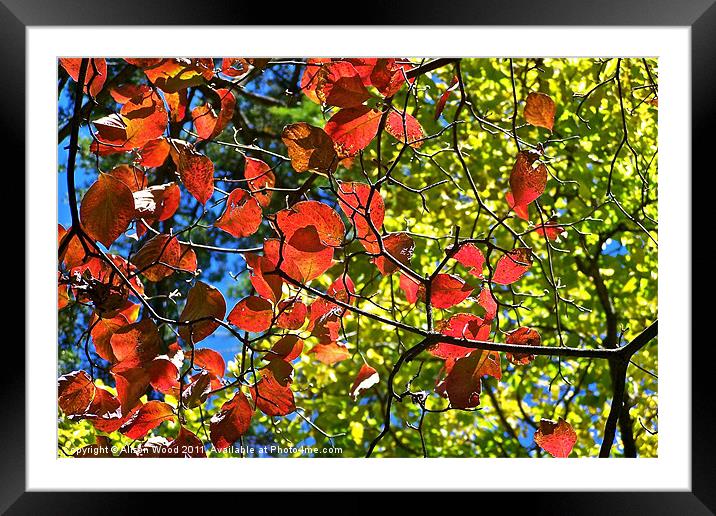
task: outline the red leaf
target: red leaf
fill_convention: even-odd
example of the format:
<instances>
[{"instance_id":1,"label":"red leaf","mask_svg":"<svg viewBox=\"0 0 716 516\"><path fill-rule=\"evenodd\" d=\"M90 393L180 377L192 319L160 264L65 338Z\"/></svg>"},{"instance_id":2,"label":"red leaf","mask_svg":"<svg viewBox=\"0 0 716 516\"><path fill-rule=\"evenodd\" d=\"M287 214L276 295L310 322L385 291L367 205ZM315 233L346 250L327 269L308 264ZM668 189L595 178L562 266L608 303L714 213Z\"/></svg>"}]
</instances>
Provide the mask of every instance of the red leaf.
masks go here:
<instances>
[{"instance_id":1,"label":"red leaf","mask_svg":"<svg viewBox=\"0 0 716 516\"><path fill-rule=\"evenodd\" d=\"M168 457L185 458L206 458L206 453L204 449L204 443L193 433L182 426L180 426L180 431L176 439L175 439L169 444L168 451Z\"/></svg>"},{"instance_id":2,"label":"red leaf","mask_svg":"<svg viewBox=\"0 0 716 516\"><path fill-rule=\"evenodd\" d=\"M538 430L534 433L534 442L554 457L561 458L565 458L569 456L577 440L577 436L575 431L567 421L560 417L558 422L546 419L541 419Z\"/></svg>"},{"instance_id":3,"label":"red leaf","mask_svg":"<svg viewBox=\"0 0 716 516\"><path fill-rule=\"evenodd\" d=\"M365 86L372 86L371 77L370 77L378 61L378 58L347 58L342 60L352 64Z\"/></svg>"},{"instance_id":4,"label":"red leaf","mask_svg":"<svg viewBox=\"0 0 716 516\"><path fill-rule=\"evenodd\" d=\"M123 117L116 113L113 113L109 115L93 121L96 132L95 136L100 143L94 142L91 146L91 151L96 153L105 154L109 154L129 150L124 148L128 141L127 126Z\"/></svg>"},{"instance_id":5,"label":"red leaf","mask_svg":"<svg viewBox=\"0 0 716 516\"><path fill-rule=\"evenodd\" d=\"M356 182L348 183L339 182L337 194L340 208L355 227L356 236L367 251L376 254L380 252L376 232L371 228L369 220L378 232L382 226L385 214L385 208L383 199L377 190L372 190L370 185ZM370 209L367 208L370 197ZM368 210L370 219L365 214Z\"/></svg>"},{"instance_id":6,"label":"red leaf","mask_svg":"<svg viewBox=\"0 0 716 516\"><path fill-rule=\"evenodd\" d=\"M332 138L339 158L351 157L357 155L359 151L365 149L376 135L382 113L366 106L360 106L352 108L342 109L332 116L325 126L325 132Z\"/></svg>"},{"instance_id":7,"label":"red leaf","mask_svg":"<svg viewBox=\"0 0 716 516\"><path fill-rule=\"evenodd\" d=\"M188 293L187 301L179 317L179 321L186 322L202 320L188 325L179 326L179 333L183 341L196 343L211 335L220 324L206 318L224 319L226 309L226 303L220 291L214 287L198 281Z\"/></svg>"},{"instance_id":8,"label":"red leaf","mask_svg":"<svg viewBox=\"0 0 716 516\"><path fill-rule=\"evenodd\" d=\"M165 421L173 420L175 415L171 406L163 402L152 400L141 406L137 412L126 422L119 429L121 433L132 439L139 439L145 436L151 430L155 428Z\"/></svg>"},{"instance_id":9,"label":"red leaf","mask_svg":"<svg viewBox=\"0 0 716 516\"><path fill-rule=\"evenodd\" d=\"M169 108L171 121L183 123L186 115L186 110L189 103L187 90L181 90L174 93L164 92L164 97Z\"/></svg>"},{"instance_id":10,"label":"red leaf","mask_svg":"<svg viewBox=\"0 0 716 516\"><path fill-rule=\"evenodd\" d=\"M265 208L269 206L273 191L266 188L273 188L275 184L275 176L268 164L260 160L248 157L246 157L245 162L244 176L247 180L249 190L261 206Z\"/></svg>"},{"instance_id":11,"label":"red leaf","mask_svg":"<svg viewBox=\"0 0 716 516\"><path fill-rule=\"evenodd\" d=\"M481 376L490 375L499 378L500 374L499 353L482 350L475 350L468 355L455 361L444 382L444 389L449 399L451 407L464 409L477 407L480 403L481 383Z\"/></svg>"},{"instance_id":12,"label":"red leaf","mask_svg":"<svg viewBox=\"0 0 716 516\"><path fill-rule=\"evenodd\" d=\"M316 201L303 201L297 203L290 208L279 211L276 215L276 224L283 234L286 241L290 241L297 230L311 226L315 227L322 245L336 247L342 243L345 232L345 227L341 218L335 210L326 204Z\"/></svg>"},{"instance_id":13,"label":"red leaf","mask_svg":"<svg viewBox=\"0 0 716 516\"><path fill-rule=\"evenodd\" d=\"M515 205L514 198L512 192L507 192L506 196L506 200L511 210L514 210L515 214L521 219L529 221L529 208L528 204Z\"/></svg>"},{"instance_id":14,"label":"red leaf","mask_svg":"<svg viewBox=\"0 0 716 516\"><path fill-rule=\"evenodd\" d=\"M363 364L351 387L349 394L353 398L354 402L362 392L379 383L380 378L378 372L372 367L366 364Z\"/></svg>"},{"instance_id":15,"label":"red leaf","mask_svg":"<svg viewBox=\"0 0 716 516\"><path fill-rule=\"evenodd\" d=\"M273 316L273 308L270 302L258 296L250 296L239 301L231 311L227 318L230 323L239 328L247 331L256 333L266 331L271 327Z\"/></svg>"},{"instance_id":16,"label":"red leaf","mask_svg":"<svg viewBox=\"0 0 716 516\"><path fill-rule=\"evenodd\" d=\"M434 118L435 121L439 118L443 111L447 101L452 91L456 90L458 87L458 77L454 76L451 82L449 87L445 90L436 103Z\"/></svg>"},{"instance_id":17,"label":"red leaf","mask_svg":"<svg viewBox=\"0 0 716 516\"><path fill-rule=\"evenodd\" d=\"M317 75L322 68L321 64L329 63L333 60L329 58L310 58L306 60L306 67L303 73L300 83L300 88L307 97L317 104L321 103L316 94L316 88L318 84Z\"/></svg>"},{"instance_id":18,"label":"red leaf","mask_svg":"<svg viewBox=\"0 0 716 516\"><path fill-rule=\"evenodd\" d=\"M246 396L238 389L233 398L225 403L217 413L211 418L210 425L210 437L212 442L217 449L223 450L229 447L248 431L250 427L253 409Z\"/></svg>"},{"instance_id":19,"label":"red leaf","mask_svg":"<svg viewBox=\"0 0 716 516\"><path fill-rule=\"evenodd\" d=\"M138 161L140 165L148 168L159 167L165 162L170 150L170 146L166 139L162 138L156 139L146 143L139 152L140 155Z\"/></svg>"},{"instance_id":20,"label":"red leaf","mask_svg":"<svg viewBox=\"0 0 716 516\"><path fill-rule=\"evenodd\" d=\"M250 65L246 59L242 58L235 58L226 57L222 58L221 73L234 78L240 77L246 74L250 69Z\"/></svg>"},{"instance_id":21,"label":"red leaf","mask_svg":"<svg viewBox=\"0 0 716 516\"><path fill-rule=\"evenodd\" d=\"M303 349L304 344L303 340L294 335L286 335L274 344L269 352L263 358L269 361L278 360L282 360L289 363L299 357Z\"/></svg>"},{"instance_id":22,"label":"red leaf","mask_svg":"<svg viewBox=\"0 0 716 516\"><path fill-rule=\"evenodd\" d=\"M195 349L193 356L194 365L207 371L216 377L221 378L225 372L225 362L221 354L211 349L205 348ZM193 353L189 352L187 357L191 359Z\"/></svg>"},{"instance_id":23,"label":"red leaf","mask_svg":"<svg viewBox=\"0 0 716 516\"><path fill-rule=\"evenodd\" d=\"M226 201L226 206L224 211L220 217L215 223L215 227L223 230L235 237L240 238L252 235L258 230L262 220L262 213L261 208L257 200L253 198L249 192L240 188L236 188L229 195Z\"/></svg>"},{"instance_id":24,"label":"red leaf","mask_svg":"<svg viewBox=\"0 0 716 516\"><path fill-rule=\"evenodd\" d=\"M476 245L472 243L463 244L457 252L453 256L453 258L466 267L470 268L469 273L479 278L483 278L483 269L485 262L485 258L480 249L476 247Z\"/></svg>"},{"instance_id":25,"label":"red leaf","mask_svg":"<svg viewBox=\"0 0 716 516\"><path fill-rule=\"evenodd\" d=\"M154 59L149 65L145 59L141 66L144 66L144 71L150 81L156 86L165 92L173 93L191 86L196 86L204 83L213 77L213 59L209 58L194 58L190 59L180 58L167 58L157 62Z\"/></svg>"},{"instance_id":26,"label":"red leaf","mask_svg":"<svg viewBox=\"0 0 716 516\"><path fill-rule=\"evenodd\" d=\"M414 148L419 148L423 143L422 139L427 137L421 125L413 116L406 113L398 113L394 111L390 111L387 117L385 127L387 132L400 142L407 144Z\"/></svg>"},{"instance_id":27,"label":"red leaf","mask_svg":"<svg viewBox=\"0 0 716 516\"><path fill-rule=\"evenodd\" d=\"M78 236L74 234L70 237L67 236L68 232L62 225L58 224L58 249L65 238L72 238L65 246L64 252L62 256L59 256L59 261L64 263L65 266L69 269L81 265L85 259L85 252Z\"/></svg>"},{"instance_id":28,"label":"red leaf","mask_svg":"<svg viewBox=\"0 0 716 516\"><path fill-rule=\"evenodd\" d=\"M420 288L422 284L417 282L412 278L405 274L401 274L399 283L400 287L404 292L406 296L406 300L411 304L416 303L418 299L418 295Z\"/></svg>"},{"instance_id":29,"label":"red leaf","mask_svg":"<svg viewBox=\"0 0 716 516\"><path fill-rule=\"evenodd\" d=\"M543 236L552 241L556 240L565 233L565 229L556 223L556 218L552 217L544 225L540 225L536 226L534 230Z\"/></svg>"},{"instance_id":30,"label":"red leaf","mask_svg":"<svg viewBox=\"0 0 716 516\"><path fill-rule=\"evenodd\" d=\"M80 213L83 227L89 236L108 247L124 232L135 215L134 198L130 189L121 181L107 174L100 174L99 178L84 195L80 208Z\"/></svg>"},{"instance_id":31,"label":"red leaf","mask_svg":"<svg viewBox=\"0 0 716 516\"><path fill-rule=\"evenodd\" d=\"M139 169L129 165L123 164L115 167L106 174L109 175L125 184L132 192L136 192L145 189L147 185L146 175Z\"/></svg>"},{"instance_id":32,"label":"red leaf","mask_svg":"<svg viewBox=\"0 0 716 516\"><path fill-rule=\"evenodd\" d=\"M276 304L281 297L283 280L278 274L272 274L276 269L276 262L265 256L260 256L254 253L246 253L244 256L248 267L251 272L250 280L252 285L260 296L271 301Z\"/></svg>"},{"instance_id":33,"label":"red leaf","mask_svg":"<svg viewBox=\"0 0 716 516\"><path fill-rule=\"evenodd\" d=\"M175 268L179 267L181 252L181 247L176 237L163 234L155 236L146 243L132 258L132 262L138 269L143 276L150 281L157 282L173 274Z\"/></svg>"},{"instance_id":34,"label":"red leaf","mask_svg":"<svg viewBox=\"0 0 716 516\"><path fill-rule=\"evenodd\" d=\"M85 418L89 420L96 429L102 432L109 433L113 432L119 429L124 422L134 413L131 411L124 417L122 413L119 400L113 396L106 390L101 388L97 388L94 400L87 411Z\"/></svg>"},{"instance_id":35,"label":"red leaf","mask_svg":"<svg viewBox=\"0 0 716 516\"><path fill-rule=\"evenodd\" d=\"M312 171L328 177L336 170L339 161L332 138L322 129L303 122L284 126L281 138L287 147L292 166L297 173Z\"/></svg>"},{"instance_id":36,"label":"red leaf","mask_svg":"<svg viewBox=\"0 0 716 516\"><path fill-rule=\"evenodd\" d=\"M110 340L113 334L122 327L126 326L130 323L124 315L120 314L108 319L104 318L97 319L93 324L91 332L91 337L97 353L100 357L112 363L116 361L116 357L114 355L110 344Z\"/></svg>"},{"instance_id":37,"label":"red leaf","mask_svg":"<svg viewBox=\"0 0 716 516\"><path fill-rule=\"evenodd\" d=\"M314 354L317 360L327 365L331 365L350 358L350 353L346 347L336 342L332 342L327 344L317 344L306 353L310 354Z\"/></svg>"},{"instance_id":38,"label":"red leaf","mask_svg":"<svg viewBox=\"0 0 716 516\"><path fill-rule=\"evenodd\" d=\"M128 140L125 145L127 149L144 147L147 142L157 139L163 135L168 125L168 118L164 103L157 93L146 87L136 96L132 98L121 108L120 113L125 124Z\"/></svg>"},{"instance_id":39,"label":"red leaf","mask_svg":"<svg viewBox=\"0 0 716 516\"><path fill-rule=\"evenodd\" d=\"M214 183L213 178L214 166L211 160L207 157L193 150L189 145L180 143L175 139L175 145L178 149L178 152L173 146L170 151L183 183L191 195L202 204L205 204L212 195L214 190Z\"/></svg>"},{"instance_id":40,"label":"red leaf","mask_svg":"<svg viewBox=\"0 0 716 516\"><path fill-rule=\"evenodd\" d=\"M526 104L524 110L524 116L526 121L533 126L543 127L552 131L556 112L556 107L554 102L549 95L537 92L530 92L526 100Z\"/></svg>"},{"instance_id":41,"label":"red leaf","mask_svg":"<svg viewBox=\"0 0 716 516\"><path fill-rule=\"evenodd\" d=\"M133 98L145 91L146 86L141 84L127 83L110 88L110 95L118 104L124 104Z\"/></svg>"},{"instance_id":42,"label":"red leaf","mask_svg":"<svg viewBox=\"0 0 716 516\"><path fill-rule=\"evenodd\" d=\"M431 291L431 305L440 309L446 309L458 304L468 298L473 291L473 287L466 283L460 278L454 275L446 274L439 274L432 280ZM425 288L422 284L418 293L422 300L425 298Z\"/></svg>"},{"instance_id":43,"label":"red leaf","mask_svg":"<svg viewBox=\"0 0 716 516\"><path fill-rule=\"evenodd\" d=\"M497 313L498 306L489 287L487 286L482 288L478 298L478 304L485 309L485 320L490 321L494 319Z\"/></svg>"},{"instance_id":44,"label":"red leaf","mask_svg":"<svg viewBox=\"0 0 716 516\"><path fill-rule=\"evenodd\" d=\"M107 69L106 60L102 58L90 58L88 61L85 74L84 89L85 93L89 93L92 97L96 97L103 87L107 77ZM82 58L59 58L60 63L74 81L79 80L79 74Z\"/></svg>"},{"instance_id":45,"label":"red leaf","mask_svg":"<svg viewBox=\"0 0 716 516\"><path fill-rule=\"evenodd\" d=\"M250 388L252 398L255 402L257 408L269 416L283 416L291 413L296 410L293 392L290 390L290 381L284 382L283 383L276 379L272 371L268 369L264 369L260 379L255 385Z\"/></svg>"},{"instance_id":46,"label":"red leaf","mask_svg":"<svg viewBox=\"0 0 716 516\"><path fill-rule=\"evenodd\" d=\"M544 164L538 161L539 155L530 151L521 151L518 155L510 176L510 186L513 199L515 205L526 206L540 196L544 191L546 184L548 172Z\"/></svg>"},{"instance_id":47,"label":"red leaf","mask_svg":"<svg viewBox=\"0 0 716 516\"><path fill-rule=\"evenodd\" d=\"M518 280L531 268L532 262L532 254L530 248L516 248L508 253L503 255L498 261L493 274L492 281L499 284L508 285Z\"/></svg>"},{"instance_id":48,"label":"red leaf","mask_svg":"<svg viewBox=\"0 0 716 516\"><path fill-rule=\"evenodd\" d=\"M352 64L344 61L340 61L323 65L317 72L315 78L316 85L315 89L316 97L323 103L332 106L347 108L358 106L368 99L370 95Z\"/></svg>"},{"instance_id":49,"label":"red leaf","mask_svg":"<svg viewBox=\"0 0 716 516\"><path fill-rule=\"evenodd\" d=\"M351 278L344 271L329 287L327 290L327 294L340 301L351 304L354 302L355 290L355 285Z\"/></svg>"},{"instance_id":50,"label":"red leaf","mask_svg":"<svg viewBox=\"0 0 716 516\"><path fill-rule=\"evenodd\" d=\"M378 58L371 74L371 82L385 98L395 95L407 82L413 83L415 78L406 80L406 73L413 68L413 64L404 59L386 58Z\"/></svg>"},{"instance_id":51,"label":"red leaf","mask_svg":"<svg viewBox=\"0 0 716 516\"><path fill-rule=\"evenodd\" d=\"M279 302L277 306L277 311L278 315L276 323L278 326L285 329L294 330L300 329L303 325L305 321L307 313L307 308L304 303L297 299L290 299Z\"/></svg>"},{"instance_id":52,"label":"red leaf","mask_svg":"<svg viewBox=\"0 0 716 516\"><path fill-rule=\"evenodd\" d=\"M116 330L110 338L110 342L113 353L118 363L125 367L129 366L134 367L148 362L152 360L159 354L161 347L161 339L156 324L150 319L142 319L141 321L127 325Z\"/></svg>"},{"instance_id":53,"label":"red leaf","mask_svg":"<svg viewBox=\"0 0 716 516\"><path fill-rule=\"evenodd\" d=\"M479 341L486 341L489 339L491 327L490 322L484 320L480 317L465 313L460 313L454 315L449 319L440 325L439 330L442 334L453 337ZM434 356L444 359L455 359L463 357L471 353L475 349L443 342L441 342L427 350Z\"/></svg>"},{"instance_id":54,"label":"red leaf","mask_svg":"<svg viewBox=\"0 0 716 516\"><path fill-rule=\"evenodd\" d=\"M415 248L415 244L412 238L406 233L401 232L399 233L392 233L383 238L383 245L386 251L394 258L408 267ZM372 260L378 268L382 275L386 275L391 274L399 268L394 262L389 260L386 256L379 256Z\"/></svg>"},{"instance_id":55,"label":"red leaf","mask_svg":"<svg viewBox=\"0 0 716 516\"><path fill-rule=\"evenodd\" d=\"M193 376L190 382L182 392L182 402L184 406L190 409L201 406L207 399L211 390L212 375L206 371L202 371L198 374Z\"/></svg>"},{"instance_id":56,"label":"red leaf","mask_svg":"<svg viewBox=\"0 0 716 516\"><path fill-rule=\"evenodd\" d=\"M236 100L232 92L227 89L219 89L215 91L220 100L220 107L218 115L214 113L212 107L209 103L195 107L192 111L192 119L195 125L197 134L199 139L206 140L212 139L219 135L231 120L233 116Z\"/></svg>"},{"instance_id":57,"label":"red leaf","mask_svg":"<svg viewBox=\"0 0 716 516\"><path fill-rule=\"evenodd\" d=\"M279 263L279 256L282 255L283 259L280 267L283 272L296 281L305 283L319 277L333 265L333 248L323 246L314 225L299 229L295 232L290 241L284 242L283 247L278 240L267 240L264 244L264 254L274 266Z\"/></svg>"},{"instance_id":58,"label":"red leaf","mask_svg":"<svg viewBox=\"0 0 716 516\"><path fill-rule=\"evenodd\" d=\"M90 376L84 371L76 371L62 376L58 380L58 404L60 408L68 417L82 415L87 411L95 396L96 388Z\"/></svg>"},{"instance_id":59,"label":"red leaf","mask_svg":"<svg viewBox=\"0 0 716 516\"><path fill-rule=\"evenodd\" d=\"M541 338L539 332L531 328L525 327L520 327L507 334L506 343L511 344L534 346L541 346ZM516 365L527 365L535 359L535 355L515 353L506 353L506 358L512 363Z\"/></svg>"},{"instance_id":60,"label":"red leaf","mask_svg":"<svg viewBox=\"0 0 716 516\"><path fill-rule=\"evenodd\" d=\"M336 304L324 299L316 299L311 305L309 323L307 329L311 331L311 335L317 338L319 344L330 344L337 341L341 325L341 319L345 310Z\"/></svg>"}]
</instances>

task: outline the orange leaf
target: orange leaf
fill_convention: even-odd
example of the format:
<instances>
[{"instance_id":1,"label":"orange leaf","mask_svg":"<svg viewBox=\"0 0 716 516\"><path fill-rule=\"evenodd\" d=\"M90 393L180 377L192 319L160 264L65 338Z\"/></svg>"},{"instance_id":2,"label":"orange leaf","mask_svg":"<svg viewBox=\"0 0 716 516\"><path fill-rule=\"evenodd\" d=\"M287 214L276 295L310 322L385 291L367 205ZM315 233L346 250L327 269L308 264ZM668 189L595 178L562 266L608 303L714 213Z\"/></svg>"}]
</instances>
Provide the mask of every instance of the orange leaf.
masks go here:
<instances>
[{"instance_id":1,"label":"orange leaf","mask_svg":"<svg viewBox=\"0 0 716 516\"><path fill-rule=\"evenodd\" d=\"M245 162L244 176L247 180L249 190L263 208L265 208L269 206L273 192L267 188L273 188L275 184L275 176L269 165L258 159L246 157Z\"/></svg>"},{"instance_id":2,"label":"orange leaf","mask_svg":"<svg viewBox=\"0 0 716 516\"><path fill-rule=\"evenodd\" d=\"M249 430L253 412L253 408L244 394L238 389L233 398L225 403L217 413L211 418L210 425L210 433L211 441L217 449L223 450L229 447Z\"/></svg>"},{"instance_id":3,"label":"orange leaf","mask_svg":"<svg viewBox=\"0 0 716 516\"><path fill-rule=\"evenodd\" d=\"M537 92L530 92L526 100L526 104L524 110L524 116L526 121L533 126L543 127L552 130L556 111L556 107L554 102L549 95Z\"/></svg>"},{"instance_id":4,"label":"orange leaf","mask_svg":"<svg viewBox=\"0 0 716 516\"><path fill-rule=\"evenodd\" d=\"M200 204L205 204L213 194L214 188L214 177L213 179L214 167L213 162L206 156L193 150L192 146L174 139L175 146L179 149L171 148L170 153L176 165L182 181L189 192Z\"/></svg>"},{"instance_id":5,"label":"orange leaf","mask_svg":"<svg viewBox=\"0 0 716 516\"><path fill-rule=\"evenodd\" d=\"M423 143L422 139L427 137L421 125L413 116L406 113L398 113L394 111L390 111L387 117L385 127L387 132L397 140L407 144L414 148L419 148Z\"/></svg>"},{"instance_id":6,"label":"orange leaf","mask_svg":"<svg viewBox=\"0 0 716 516\"><path fill-rule=\"evenodd\" d=\"M226 312L226 303L220 291L214 287L198 281L191 289L187 297L187 301L179 317L179 321L192 323L180 326L179 333L182 339L186 342L196 343L204 339L213 333L220 324L210 318L223 319Z\"/></svg>"},{"instance_id":7,"label":"orange leaf","mask_svg":"<svg viewBox=\"0 0 716 516\"><path fill-rule=\"evenodd\" d=\"M61 376L58 380L58 404L61 410L69 417L84 414L89 407L95 396L95 386L91 378L84 370L74 372Z\"/></svg>"},{"instance_id":8,"label":"orange leaf","mask_svg":"<svg viewBox=\"0 0 716 516\"><path fill-rule=\"evenodd\" d=\"M560 417L557 423L553 420L543 419L540 421L538 430L534 433L534 442L554 457L561 458L565 458L569 456L577 440L577 436L575 431L567 421Z\"/></svg>"},{"instance_id":9,"label":"orange leaf","mask_svg":"<svg viewBox=\"0 0 716 516\"><path fill-rule=\"evenodd\" d=\"M312 171L325 176L332 174L336 169L339 161L332 138L322 129L303 122L284 126L281 138L287 147L292 167L298 172Z\"/></svg>"},{"instance_id":10,"label":"orange leaf","mask_svg":"<svg viewBox=\"0 0 716 516\"><path fill-rule=\"evenodd\" d=\"M261 208L257 200L253 198L249 192L240 188L236 188L230 193L226 201L226 206L224 211L220 217L215 223L215 227L223 230L237 238L241 238L251 235L257 231L261 223L262 217L262 213Z\"/></svg>"},{"instance_id":11,"label":"orange leaf","mask_svg":"<svg viewBox=\"0 0 716 516\"><path fill-rule=\"evenodd\" d=\"M273 316L273 308L270 302L258 296L248 296L238 302L229 314L227 318L230 323L239 328L248 331L257 333L265 331L271 327Z\"/></svg>"},{"instance_id":12,"label":"orange leaf","mask_svg":"<svg viewBox=\"0 0 716 516\"><path fill-rule=\"evenodd\" d=\"M129 420L122 425L119 430L123 434L132 439L139 439L145 436L151 430L155 428L165 421L173 420L175 417L172 407L166 403L155 400L151 400L139 408Z\"/></svg>"},{"instance_id":13,"label":"orange leaf","mask_svg":"<svg viewBox=\"0 0 716 516\"><path fill-rule=\"evenodd\" d=\"M353 399L355 401L362 392L379 383L380 378L378 372L372 367L367 364L363 364L350 389L349 394Z\"/></svg>"},{"instance_id":14,"label":"orange leaf","mask_svg":"<svg viewBox=\"0 0 716 516\"><path fill-rule=\"evenodd\" d=\"M283 382L275 378L274 373L268 369L264 369L260 379L255 385L250 388L251 394L257 408L269 416L281 416L289 414L296 410L293 392L290 390L290 380Z\"/></svg>"},{"instance_id":15,"label":"orange leaf","mask_svg":"<svg viewBox=\"0 0 716 516\"><path fill-rule=\"evenodd\" d=\"M134 198L130 189L122 182L107 174L100 174L99 178L86 193L81 202L80 213L84 229L90 237L108 247L124 232L135 215Z\"/></svg>"},{"instance_id":16,"label":"orange leaf","mask_svg":"<svg viewBox=\"0 0 716 516\"><path fill-rule=\"evenodd\" d=\"M352 108L342 109L332 116L325 126L325 131L334 141L336 151L340 159L357 155L359 151L365 149L376 135L382 113L366 106L360 106Z\"/></svg>"},{"instance_id":17,"label":"orange leaf","mask_svg":"<svg viewBox=\"0 0 716 516\"><path fill-rule=\"evenodd\" d=\"M107 76L107 69L106 60L102 58L90 58L88 62L85 74L84 91L94 97L102 90ZM59 62L75 82L79 79L79 72L82 58L60 58Z\"/></svg>"}]
</instances>

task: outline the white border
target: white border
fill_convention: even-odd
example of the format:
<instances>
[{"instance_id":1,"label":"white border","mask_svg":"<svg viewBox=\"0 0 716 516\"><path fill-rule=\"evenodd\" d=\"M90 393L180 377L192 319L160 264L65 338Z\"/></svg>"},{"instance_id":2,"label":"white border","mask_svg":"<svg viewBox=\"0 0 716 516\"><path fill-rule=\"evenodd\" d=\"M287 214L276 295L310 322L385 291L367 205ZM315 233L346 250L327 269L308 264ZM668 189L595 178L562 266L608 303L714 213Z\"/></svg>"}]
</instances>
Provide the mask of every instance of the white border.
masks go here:
<instances>
[{"instance_id":1,"label":"white border","mask_svg":"<svg viewBox=\"0 0 716 516\"><path fill-rule=\"evenodd\" d=\"M690 284L683 279L690 277L690 28L463 28L166 28L79 28L31 27L27 31L27 222L28 291L27 300L27 489L38 490L335 489L443 489L690 490L690 477ZM659 187L660 245L659 262L660 354L659 407L659 458L606 460L459 459L313 460L280 459L243 461L236 459L193 461L189 464L179 459L112 460L95 458L92 462L56 459L55 277L56 205L56 57L61 55L152 56L156 55L337 56L562 56L566 53L573 56L659 56ZM182 469L191 474L175 474Z\"/></svg>"}]
</instances>

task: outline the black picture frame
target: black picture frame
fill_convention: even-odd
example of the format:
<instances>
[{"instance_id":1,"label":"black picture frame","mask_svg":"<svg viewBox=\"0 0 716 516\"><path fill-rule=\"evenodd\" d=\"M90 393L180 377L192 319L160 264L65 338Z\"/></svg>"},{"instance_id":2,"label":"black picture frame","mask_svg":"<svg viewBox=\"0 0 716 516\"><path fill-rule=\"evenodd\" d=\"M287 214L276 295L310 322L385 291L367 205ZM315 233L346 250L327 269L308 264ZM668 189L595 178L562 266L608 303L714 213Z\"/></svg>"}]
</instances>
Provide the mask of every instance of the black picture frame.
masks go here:
<instances>
[{"instance_id":1,"label":"black picture frame","mask_svg":"<svg viewBox=\"0 0 716 516\"><path fill-rule=\"evenodd\" d=\"M199 9L188 0L158 1L123 0L119 3L102 0L0 0L0 50L3 78L0 82L1 130L6 156L18 158L14 171L25 167L22 149L31 144L25 135L25 84L26 52L25 31L28 26L97 25L175 25L316 24L318 13L335 13L335 18L326 16L327 24L340 25L342 20L361 25L439 25L682 26L691 28L692 161L694 173L683 171L685 181L690 175L692 183L714 174L712 143L716 118L716 95L713 84L716 77L716 0L604 0L597 2L566 0L454 0L450 3L415 0L409 3L390 2L384 5L343 7L343 19L333 3L296 4L293 12L267 3L203 0ZM685 336L683 342L661 344L681 346L692 354L692 433L691 492L530 493L503 495L480 495L500 497L512 509L524 508L538 514L716 514L716 439L711 435L716 430L715 405L710 381L714 343ZM0 426L1 457L0 462L0 510L9 514L96 514L124 514L141 508L141 497L128 497L126 493L25 492L25 452L30 443L25 441L25 351L16 339L6 337L3 356L6 366L1 382L3 422ZM692 321L702 321L709 303L699 304L693 299ZM694 270L711 270L710 258L704 258L704 263L693 262ZM152 495L173 504L179 500L174 493ZM186 511L195 499L183 495L180 502ZM692 277L682 271L666 271L690 282ZM30 313L25 312L25 324L35 324ZM15 239L18 249L27 235ZM708 197L708 190L700 186L697 190ZM13 259L15 270L21 258L16 255ZM555 479L555 490L559 490L559 479ZM699 245L708 245L708 236ZM12 173L8 165L4 174Z\"/></svg>"}]
</instances>

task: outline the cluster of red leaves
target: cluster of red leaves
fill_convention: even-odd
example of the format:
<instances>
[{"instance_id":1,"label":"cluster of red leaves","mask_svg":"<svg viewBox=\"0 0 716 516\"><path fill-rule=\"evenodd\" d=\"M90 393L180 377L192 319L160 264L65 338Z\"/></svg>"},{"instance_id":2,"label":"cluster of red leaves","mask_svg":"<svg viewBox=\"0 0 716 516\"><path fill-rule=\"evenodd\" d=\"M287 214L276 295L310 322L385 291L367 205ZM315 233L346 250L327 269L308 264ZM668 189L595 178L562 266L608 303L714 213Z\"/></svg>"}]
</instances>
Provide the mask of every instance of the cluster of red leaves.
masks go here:
<instances>
[{"instance_id":1,"label":"cluster of red leaves","mask_svg":"<svg viewBox=\"0 0 716 516\"><path fill-rule=\"evenodd\" d=\"M104 261L73 231L59 226L60 260L70 279L58 287L58 309L65 307L72 297L95 307L90 335L97 355L108 362L118 395L97 386L85 371L76 371L58 379L59 408L71 419L88 419L100 432L118 432L137 440L165 421L177 419L178 409L160 401L140 401L149 388L176 397L186 409L202 405L214 392L226 388L224 361L216 351L195 347L223 324L256 334L278 327L290 331L305 328L317 342L307 353L328 366L350 358L351 353L340 339L342 319L357 299L355 285L345 271L338 274L327 290L310 302L299 295L284 299L284 284L303 287L326 274L336 264L334 251L348 243L348 235L361 244L382 276L400 272L399 282L408 303L424 302L443 311L465 302L477 289L471 281L482 281L476 301L485 314L455 313L444 319L437 330L449 338L488 342L499 307L492 286L516 283L532 266L532 250L524 247L503 252L492 267L476 243L462 242L448 253L472 278L470 283L456 274L443 273L426 280L411 268L415 240L406 232L384 233L385 201L376 185L337 181L336 202L341 214L324 202L304 201L267 215L276 178L268 163L246 156L244 167L245 188L236 188L223 198L224 210L213 226L238 239L255 235L265 218L277 236L264 241L262 251L244 254L255 294L240 300L227 314L226 300L217 288L195 280L178 319L180 342L165 343L151 317L138 318L144 281L157 282L179 272L198 273L195 250L172 234L159 233L153 226L172 217L181 203L181 186L203 206L214 196L214 164L190 142L165 136L169 121L184 121L188 108L187 87L204 85L218 73L234 79L263 64L258 60L225 57L217 70L212 59L126 59L143 70L148 83L115 86L110 95L121 106L116 113L94 120L92 151L100 155L130 153L133 161L100 174L83 197L80 208L81 233L108 249L134 222L138 238L152 232L130 262L110 253ZM309 59L300 88L310 100L337 109L322 129L302 122L285 126L281 136L295 171L331 176L341 162L351 159L370 144L381 126L401 143L419 148L426 134L416 118L391 106L392 96L412 81L407 74L414 66L406 60L389 58ZM210 439L219 450L229 447L248 431L256 409L269 416L284 416L296 410L292 388L293 363L304 351L304 340L287 333L266 354L255 380L245 392L240 388L210 419ZM483 376L501 377L500 354L441 341L428 351L445 363L435 389L457 409L478 407ZM544 192L548 171L535 152L519 152L510 176L509 206L520 218L529 219L528 206ZM206 102L190 111L197 141L215 139L233 118L236 98L230 89L211 90ZM552 129L554 105L546 94L530 94L524 116L532 124ZM170 156L182 184L148 185L146 169L163 166ZM104 59L91 59L84 90L94 97L103 89L107 68ZM534 441L557 457L567 448L561 426L556 432L545 426ZM379 372L365 363L357 374L348 394L354 399L379 382ZM160 455L178 443L202 444L198 437L182 426L174 442L153 442L148 453ZM539 346L539 332L522 326L506 335L507 344ZM552 219L534 229L552 241L563 232ZM458 81L456 77L436 103L435 118L439 117ZM62 59L61 64L75 81L79 76L79 59ZM514 365L530 364L535 355L508 353L505 358ZM368 107L373 98L384 110Z\"/></svg>"}]
</instances>

